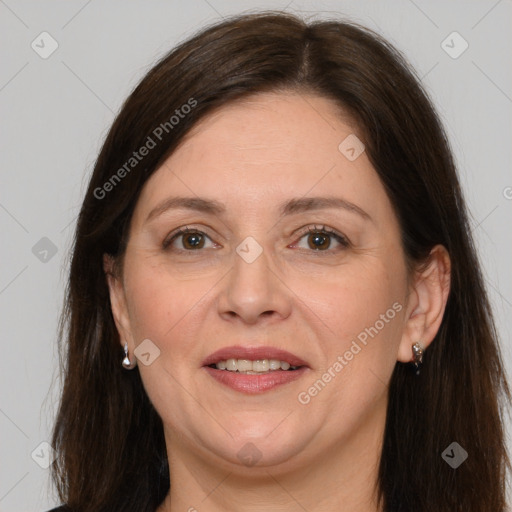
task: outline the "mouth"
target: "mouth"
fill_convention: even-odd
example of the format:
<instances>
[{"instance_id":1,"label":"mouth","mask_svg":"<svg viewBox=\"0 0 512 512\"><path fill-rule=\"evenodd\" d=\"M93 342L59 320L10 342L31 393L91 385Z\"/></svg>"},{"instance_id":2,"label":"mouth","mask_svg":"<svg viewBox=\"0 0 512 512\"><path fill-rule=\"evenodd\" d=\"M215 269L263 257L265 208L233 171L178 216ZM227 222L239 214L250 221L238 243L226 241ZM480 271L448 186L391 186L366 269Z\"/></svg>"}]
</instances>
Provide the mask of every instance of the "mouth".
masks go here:
<instances>
[{"instance_id":1,"label":"mouth","mask_svg":"<svg viewBox=\"0 0 512 512\"><path fill-rule=\"evenodd\" d=\"M264 359L251 361L246 359L237 359L232 358L220 361L216 363L209 365L210 368L215 368L219 370L224 370L249 375L258 375L267 374L274 371L292 371L297 370L301 366L292 366L288 362L275 359Z\"/></svg>"},{"instance_id":2,"label":"mouth","mask_svg":"<svg viewBox=\"0 0 512 512\"><path fill-rule=\"evenodd\" d=\"M203 361L203 367L207 373L219 382L237 391L252 394L259 393L273 389L279 386L296 380L309 370L307 363L293 354L286 351L268 347L257 347L253 348L237 346L223 348L212 354Z\"/></svg>"}]
</instances>

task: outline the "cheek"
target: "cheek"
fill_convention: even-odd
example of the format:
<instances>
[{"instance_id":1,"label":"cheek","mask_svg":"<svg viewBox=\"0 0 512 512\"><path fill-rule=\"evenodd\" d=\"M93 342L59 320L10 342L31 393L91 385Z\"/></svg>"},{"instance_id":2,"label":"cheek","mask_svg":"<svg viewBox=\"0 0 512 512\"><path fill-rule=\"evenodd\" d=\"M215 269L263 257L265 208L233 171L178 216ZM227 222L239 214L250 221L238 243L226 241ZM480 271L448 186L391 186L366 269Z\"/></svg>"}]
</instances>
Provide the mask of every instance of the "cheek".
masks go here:
<instances>
[{"instance_id":1,"label":"cheek","mask_svg":"<svg viewBox=\"0 0 512 512\"><path fill-rule=\"evenodd\" d=\"M403 326L406 287L405 268L391 260L371 258L351 266L327 283L311 284L302 291L308 299L308 305L322 321L319 325L318 342L323 344L322 349L325 355L324 363L311 383L314 387L316 378L326 383L327 392L321 391L326 404L331 401L341 406L331 411L330 416L335 428L349 416L355 421L361 417L381 399L396 362Z\"/></svg>"},{"instance_id":2,"label":"cheek","mask_svg":"<svg viewBox=\"0 0 512 512\"><path fill-rule=\"evenodd\" d=\"M361 265L353 265L328 283L304 284L303 292L308 299L307 304L322 321L316 321L318 328L316 335L317 342L322 345L323 363L305 384L298 398L300 404L306 403L310 414L323 418L323 430L327 437L337 437L342 432L362 431L366 424L374 424L368 419L372 415L385 414L385 397L389 380L396 362L396 356L400 339L405 308L403 302L404 288L398 276L403 274L385 262L372 259Z\"/></svg>"},{"instance_id":3,"label":"cheek","mask_svg":"<svg viewBox=\"0 0 512 512\"><path fill-rule=\"evenodd\" d=\"M333 350L339 351L350 345L351 341L358 338L363 342L368 338L372 339L378 335L381 340L397 340L401 327L401 312L404 308L405 285L404 270L399 265L388 260L371 257L363 257L325 273L298 277L292 287L305 306L304 311L315 325L325 333L319 339L324 340L326 353L332 354Z\"/></svg>"},{"instance_id":4,"label":"cheek","mask_svg":"<svg viewBox=\"0 0 512 512\"><path fill-rule=\"evenodd\" d=\"M190 319L194 317L194 310L198 308L212 284L209 279L196 279L185 281L173 278L158 265L148 264L149 258L134 258L127 262L125 287L127 291L129 316L136 345L146 338L150 339L159 346L162 351L168 349L170 341L179 341L183 342L186 340L178 340L184 331L183 326L190 327ZM185 351L188 347L180 345Z\"/></svg>"}]
</instances>

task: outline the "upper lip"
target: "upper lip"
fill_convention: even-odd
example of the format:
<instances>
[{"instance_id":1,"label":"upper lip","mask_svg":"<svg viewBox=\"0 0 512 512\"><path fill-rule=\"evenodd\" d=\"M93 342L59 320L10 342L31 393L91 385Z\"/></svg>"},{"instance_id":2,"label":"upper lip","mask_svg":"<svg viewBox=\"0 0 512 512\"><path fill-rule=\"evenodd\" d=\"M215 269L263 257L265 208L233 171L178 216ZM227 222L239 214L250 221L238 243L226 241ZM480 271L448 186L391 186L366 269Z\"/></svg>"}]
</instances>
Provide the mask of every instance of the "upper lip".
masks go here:
<instances>
[{"instance_id":1,"label":"upper lip","mask_svg":"<svg viewBox=\"0 0 512 512\"><path fill-rule=\"evenodd\" d=\"M202 362L202 366L208 366L229 359L237 359L254 360L273 359L287 362L292 366L308 366L306 362L297 356L285 350L275 348L266 346L250 347L238 346L224 347L211 354Z\"/></svg>"}]
</instances>

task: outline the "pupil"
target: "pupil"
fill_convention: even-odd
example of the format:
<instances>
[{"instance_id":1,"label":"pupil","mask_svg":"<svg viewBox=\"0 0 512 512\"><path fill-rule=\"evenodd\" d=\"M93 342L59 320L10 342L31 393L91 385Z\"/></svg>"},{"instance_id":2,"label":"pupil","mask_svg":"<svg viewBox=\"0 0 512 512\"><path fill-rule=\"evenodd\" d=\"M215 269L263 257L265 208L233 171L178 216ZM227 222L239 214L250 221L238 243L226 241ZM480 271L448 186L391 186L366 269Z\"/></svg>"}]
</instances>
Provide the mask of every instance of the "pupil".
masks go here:
<instances>
[{"instance_id":1,"label":"pupil","mask_svg":"<svg viewBox=\"0 0 512 512\"><path fill-rule=\"evenodd\" d=\"M197 234L190 234L185 237L185 246L188 246L196 248L197 247L201 247L204 242L202 239L202 235L195 233Z\"/></svg>"},{"instance_id":2,"label":"pupil","mask_svg":"<svg viewBox=\"0 0 512 512\"><path fill-rule=\"evenodd\" d=\"M316 233L314 234L313 234L311 239L313 244L312 248L316 250L324 248L328 248L329 244L329 241L328 236L322 234Z\"/></svg>"}]
</instances>

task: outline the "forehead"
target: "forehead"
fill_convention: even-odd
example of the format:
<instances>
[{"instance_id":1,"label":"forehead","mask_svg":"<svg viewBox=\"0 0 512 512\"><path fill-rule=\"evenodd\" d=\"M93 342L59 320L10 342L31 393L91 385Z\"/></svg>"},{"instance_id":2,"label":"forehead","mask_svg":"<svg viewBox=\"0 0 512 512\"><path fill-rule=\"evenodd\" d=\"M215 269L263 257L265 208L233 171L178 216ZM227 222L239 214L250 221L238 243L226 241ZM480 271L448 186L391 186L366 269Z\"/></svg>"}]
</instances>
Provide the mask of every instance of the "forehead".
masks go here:
<instances>
[{"instance_id":1,"label":"forehead","mask_svg":"<svg viewBox=\"0 0 512 512\"><path fill-rule=\"evenodd\" d=\"M257 165L261 161L265 161L269 156L280 161L297 161L306 157L308 161L319 157L327 152L332 156L337 154L339 142L348 135L356 131L354 122L331 100L322 97L296 93L270 92L258 94L225 105L199 122L189 133L180 148L184 154L192 148L196 156L215 157L231 157ZM208 155L204 155L206 148L208 146Z\"/></svg>"},{"instance_id":2,"label":"forehead","mask_svg":"<svg viewBox=\"0 0 512 512\"><path fill-rule=\"evenodd\" d=\"M293 93L266 93L257 95L224 106L200 121L189 133L182 143L147 182L139 200L145 213L168 195L198 196L218 199L225 204L256 211L264 205L281 203L292 197L340 192L345 199L355 202L369 203L377 200L375 193L381 196L384 192L377 175L364 152L352 162L340 150L340 144L348 138L356 136L354 125L333 101L322 97ZM373 189L373 196L368 192Z\"/></svg>"}]
</instances>

